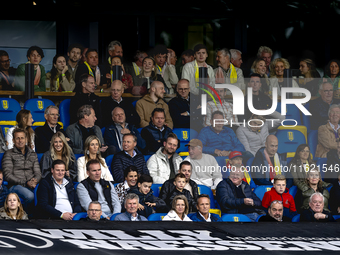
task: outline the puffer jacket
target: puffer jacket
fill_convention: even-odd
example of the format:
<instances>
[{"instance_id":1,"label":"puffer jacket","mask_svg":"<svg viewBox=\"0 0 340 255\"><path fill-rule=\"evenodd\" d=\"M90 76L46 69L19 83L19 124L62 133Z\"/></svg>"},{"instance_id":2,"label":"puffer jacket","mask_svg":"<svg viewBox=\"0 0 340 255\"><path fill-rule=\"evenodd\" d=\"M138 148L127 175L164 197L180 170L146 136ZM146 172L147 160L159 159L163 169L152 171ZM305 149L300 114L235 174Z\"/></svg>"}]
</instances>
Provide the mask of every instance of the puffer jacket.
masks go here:
<instances>
[{"instance_id":1,"label":"puffer jacket","mask_svg":"<svg viewBox=\"0 0 340 255\"><path fill-rule=\"evenodd\" d=\"M158 149L158 150L155 154L151 156L147 162L147 168L149 169L150 175L153 179L153 183L158 184L162 184L170 178L170 171L171 171L169 162L167 159L167 155L165 155L162 151L164 147L162 147ZM180 163L184 160L176 153L174 153L173 158L173 162L175 171L176 171L180 168L179 167Z\"/></svg>"},{"instance_id":2,"label":"puffer jacket","mask_svg":"<svg viewBox=\"0 0 340 255\"><path fill-rule=\"evenodd\" d=\"M4 157L3 155L2 165L4 177L8 183L9 188L14 185L19 185L26 186L26 182L34 178L39 182L41 178L41 172L37 155L32 149L26 146L25 151L26 149L26 156L20 151L15 147L5 152Z\"/></svg>"},{"instance_id":3,"label":"puffer jacket","mask_svg":"<svg viewBox=\"0 0 340 255\"><path fill-rule=\"evenodd\" d=\"M0 207L0 219L7 220L16 220L14 219L13 219L9 216L7 214L3 206L1 209ZM26 213L24 211L24 214L21 220L28 220L28 217Z\"/></svg>"}]
</instances>

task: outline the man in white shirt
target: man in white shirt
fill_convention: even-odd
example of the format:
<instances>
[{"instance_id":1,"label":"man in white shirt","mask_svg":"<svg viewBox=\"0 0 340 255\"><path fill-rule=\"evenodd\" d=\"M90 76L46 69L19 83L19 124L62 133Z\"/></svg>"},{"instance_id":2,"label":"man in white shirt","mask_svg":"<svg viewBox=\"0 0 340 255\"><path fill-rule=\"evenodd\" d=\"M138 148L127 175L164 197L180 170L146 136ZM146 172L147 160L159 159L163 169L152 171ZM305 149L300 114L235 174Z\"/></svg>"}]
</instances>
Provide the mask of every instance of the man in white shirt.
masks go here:
<instances>
[{"instance_id":1,"label":"man in white shirt","mask_svg":"<svg viewBox=\"0 0 340 255\"><path fill-rule=\"evenodd\" d=\"M37 193L39 210L42 218L58 219L71 220L75 214L82 211L81 206L71 180L65 177L66 170L66 166L63 160L56 160L52 162L51 172L40 182Z\"/></svg>"}]
</instances>

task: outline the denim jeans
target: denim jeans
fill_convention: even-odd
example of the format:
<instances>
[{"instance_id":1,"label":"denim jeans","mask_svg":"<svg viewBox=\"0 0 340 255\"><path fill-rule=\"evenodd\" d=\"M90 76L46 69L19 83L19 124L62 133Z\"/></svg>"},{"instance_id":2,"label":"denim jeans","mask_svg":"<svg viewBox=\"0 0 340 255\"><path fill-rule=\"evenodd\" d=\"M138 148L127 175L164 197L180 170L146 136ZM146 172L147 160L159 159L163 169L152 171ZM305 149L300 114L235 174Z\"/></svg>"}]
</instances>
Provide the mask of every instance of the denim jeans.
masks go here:
<instances>
[{"instance_id":1,"label":"denim jeans","mask_svg":"<svg viewBox=\"0 0 340 255\"><path fill-rule=\"evenodd\" d=\"M10 193L16 193L23 201L22 203L24 207L26 207L34 201L34 194L33 189L27 188L20 185L13 185L9 190Z\"/></svg>"},{"instance_id":2,"label":"denim jeans","mask_svg":"<svg viewBox=\"0 0 340 255\"><path fill-rule=\"evenodd\" d=\"M255 212L253 213L243 214L246 216L253 222L256 222L257 217L258 219L259 214Z\"/></svg>"}]
</instances>

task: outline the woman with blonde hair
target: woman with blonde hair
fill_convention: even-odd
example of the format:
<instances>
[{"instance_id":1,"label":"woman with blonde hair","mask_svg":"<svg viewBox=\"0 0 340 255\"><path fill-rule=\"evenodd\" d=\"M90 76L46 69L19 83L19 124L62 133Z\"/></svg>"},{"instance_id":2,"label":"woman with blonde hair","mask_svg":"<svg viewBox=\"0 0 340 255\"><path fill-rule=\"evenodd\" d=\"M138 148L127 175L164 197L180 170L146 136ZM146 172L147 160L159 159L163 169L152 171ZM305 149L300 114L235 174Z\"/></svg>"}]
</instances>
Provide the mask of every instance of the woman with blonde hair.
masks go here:
<instances>
[{"instance_id":1,"label":"woman with blonde hair","mask_svg":"<svg viewBox=\"0 0 340 255\"><path fill-rule=\"evenodd\" d=\"M4 207L0 208L0 219L11 220L28 220L28 216L24 210L19 197L16 193L10 193L6 198L4 205Z\"/></svg>"},{"instance_id":2,"label":"woman with blonde hair","mask_svg":"<svg viewBox=\"0 0 340 255\"><path fill-rule=\"evenodd\" d=\"M53 135L51 139L49 151L45 152L42 157L40 161L40 165L42 172L42 178L45 178L50 171L53 161L59 159L64 161L66 165L66 173L65 175L75 181L77 180L77 163L71 147L69 146L65 136L62 132L59 131Z\"/></svg>"},{"instance_id":3,"label":"woman with blonde hair","mask_svg":"<svg viewBox=\"0 0 340 255\"><path fill-rule=\"evenodd\" d=\"M187 215L189 211L189 206L187 198L183 195L179 195L175 196L172 202L172 208L168 213L165 217L164 215L163 221L192 221Z\"/></svg>"},{"instance_id":4,"label":"woman with blonde hair","mask_svg":"<svg viewBox=\"0 0 340 255\"><path fill-rule=\"evenodd\" d=\"M316 96L318 94L320 81L321 83L320 75L316 69L316 66L313 60L306 58L308 59L305 59L301 60L299 66L300 66L299 71L300 69L301 75L305 78L303 79L298 79L298 83L299 87L305 88L309 90L310 91L312 96Z\"/></svg>"},{"instance_id":5,"label":"woman with blonde hair","mask_svg":"<svg viewBox=\"0 0 340 255\"><path fill-rule=\"evenodd\" d=\"M265 82L262 82L261 91L266 94L268 94L269 90L269 87L270 83L268 77L266 73L267 69L266 67L266 63L263 59L259 58L258 57L253 63L251 67L251 73L256 73L260 75L262 80L263 78Z\"/></svg>"},{"instance_id":6,"label":"woman with blonde hair","mask_svg":"<svg viewBox=\"0 0 340 255\"><path fill-rule=\"evenodd\" d=\"M100 152L101 143L98 137L93 135L90 135L85 141L84 147L84 151L85 155L79 158L78 158L77 162L78 168L78 182L80 182L88 177L87 173L86 164L90 159L96 159L100 162L101 168L101 178L107 181L113 181L113 178L111 173L106 164L105 159L102 158Z\"/></svg>"},{"instance_id":7,"label":"woman with blonde hair","mask_svg":"<svg viewBox=\"0 0 340 255\"><path fill-rule=\"evenodd\" d=\"M284 70L290 68L290 65L287 59L283 58L277 58L271 62L270 67L271 72L270 73L270 80L269 78L270 84L270 89L269 94L271 94L274 87L276 87L278 96L281 96L281 89L284 85ZM299 86L294 79L293 81L292 79L292 87L295 88L299 88ZM302 94L300 93L293 93L293 96L302 96Z\"/></svg>"},{"instance_id":8,"label":"woman with blonde hair","mask_svg":"<svg viewBox=\"0 0 340 255\"><path fill-rule=\"evenodd\" d=\"M16 116L16 119L17 125L8 129L8 131L6 135L6 142L7 148L8 150L13 148L13 130L16 128L20 128L24 130L25 130L27 139L26 145L30 147L33 150L35 150L34 138L35 136L34 130L32 129L33 121L34 121L31 113L29 110L23 109L24 110L20 110Z\"/></svg>"}]
</instances>

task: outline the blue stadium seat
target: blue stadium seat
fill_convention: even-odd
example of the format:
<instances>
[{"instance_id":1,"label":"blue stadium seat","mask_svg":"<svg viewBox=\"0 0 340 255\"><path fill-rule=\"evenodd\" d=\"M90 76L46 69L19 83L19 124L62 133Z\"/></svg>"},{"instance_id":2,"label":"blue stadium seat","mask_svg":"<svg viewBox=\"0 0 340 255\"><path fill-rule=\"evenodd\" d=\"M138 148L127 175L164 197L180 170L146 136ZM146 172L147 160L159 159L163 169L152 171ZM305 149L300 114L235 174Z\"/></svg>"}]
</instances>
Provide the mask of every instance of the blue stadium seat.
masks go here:
<instances>
[{"instance_id":1,"label":"blue stadium seat","mask_svg":"<svg viewBox=\"0 0 340 255\"><path fill-rule=\"evenodd\" d=\"M143 128L139 128L137 129L140 134L141 134L141 132Z\"/></svg>"},{"instance_id":2,"label":"blue stadium seat","mask_svg":"<svg viewBox=\"0 0 340 255\"><path fill-rule=\"evenodd\" d=\"M251 167L254 159L256 157L252 157L248 159L246 166L247 166Z\"/></svg>"},{"instance_id":3,"label":"blue stadium seat","mask_svg":"<svg viewBox=\"0 0 340 255\"><path fill-rule=\"evenodd\" d=\"M322 180L324 177L324 172L327 168L327 158L320 158L316 161L317 163L317 164L319 167L320 172ZM324 166L326 167L323 167Z\"/></svg>"},{"instance_id":4,"label":"blue stadium seat","mask_svg":"<svg viewBox=\"0 0 340 255\"><path fill-rule=\"evenodd\" d=\"M37 126L41 126L44 125L45 121L44 112L47 107L51 105L55 105L51 100L47 99L41 99L33 98L26 101L23 108L29 110L30 110L31 113L34 120L34 121L33 125Z\"/></svg>"},{"instance_id":5,"label":"blue stadium seat","mask_svg":"<svg viewBox=\"0 0 340 255\"><path fill-rule=\"evenodd\" d=\"M107 165L111 173L111 165L114 155L112 154L113 155L108 155L105 159Z\"/></svg>"},{"instance_id":6,"label":"blue stadium seat","mask_svg":"<svg viewBox=\"0 0 340 255\"><path fill-rule=\"evenodd\" d=\"M42 157L44 153L37 153L37 155L39 163L40 163Z\"/></svg>"},{"instance_id":7,"label":"blue stadium seat","mask_svg":"<svg viewBox=\"0 0 340 255\"><path fill-rule=\"evenodd\" d=\"M76 159L76 160L81 157L85 155L83 154L74 154Z\"/></svg>"},{"instance_id":8,"label":"blue stadium seat","mask_svg":"<svg viewBox=\"0 0 340 255\"><path fill-rule=\"evenodd\" d=\"M256 187L254 191L255 195L262 201L263 197L266 192L271 190L272 186L273 185L260 185Z\"/></svg>"},{"instance_id":9,"label":"blue stadium seat","mask_svg":"<svg viewBox=\"0 0 340 255\"><path fill-rule=\"evenodd\" d=\"M79 213L78 213L74 216L72 220L74 221L78 221L79 220L87 217L87 212L81 212Z\"/></svg>"},{"instance_id":10,"label":"blue stadium seat","mask_svg":"<svg viewBox=\"0 0 340 255\"><path fill-rule=\"evenodd\" d=\"M225 222L251 222L251 220L246 216L242 214L226 214L222 215L222 221Z\"/></svg>"},{"instance_id":11,"label":"blue stadium seat","mask_svg":"<svg viewBox=\"0 0 340 255\"><path fill-rule=\"evenodd\" d=\"M300 222L300 214L295 215L292 219L292 222Z\"/></svg>"},{"instance_id":12,"label":"blue stadium seat","mask_svg":"<svg viewBox=\"0 0 340 255\"><path fill-rule=\"evenodd\" d=\"M144 155L145 162L147 162L152 155Z\"/></svg>"},{"instance_id":13,"label":"blue stadium seat","mask_svg":"<svg viewBox=\"0 0 340 255\"><path fill-rule=\"evenodd\" d=\"M230 174L226 167L227 161L229 158L227 157L219 156L214 158L216 159L216 160L218 164L221 168L222 174L222 178L224 179L228 178L229 174Z\"/></svg>"},{"instance_id":14,"label":"blue stadium seat","mask_svg":"<svg viewBox=\"0 0 340 255\"><path fill-rule=\"evenodd\" d=\"M210 207L212 208L216 208L215 203L214 196L212 190L208 187L204 185L197 185L198 187L198 192L199 196L201 194L205 194L209 195L210 199Z\"/></svg>"},{"instance_id":15,"label":"blue stadium seat","mask_svg":"<svg viewBox=\"0 0 340 255\"><path fill-rule=\"evenodd\" d=\"M195 130L190 128L190 139L194 139L198 137L198 132Z\"/></svg>"},{"instance_id":16,"label":"blue stadium seat","mask_svg":"<svg viewBox=\"0 0 340 255\"><path fill-rule=\"evenodd\" d=\"M77 189L77 187L79 183L80 182L75 182L76 181L73 182L74 188L75 189Z\"/></svg>"},{"instance_id":17,"label":"blue stadium seat","mask_svg":"<svg viewBox=\"0 0 340 255\"><path fill-rule=\"evenodd\" d=\"M162 221L163 218L165 218L163 217L167 215L167 213L153 213L155 214L151 214L148 218L148 221Z\"/></svg>"},{"instance_id":18,"label":"blue stadium seat","mask_svg":"<svg viewBox=\"0 0 340 255\"><path fill-rule=\"evenodd\" d=\"M0 169L2 169L2 161L4 153L0 153Z\"/></svg>"},{"instance_id":19,"label":"blue stadium seat","mask_svg":"<svg viewBox=\"0 0 340 255\"><path fill-rule=\"evenodd\" d=\"M34 189L33 193L34 191L34 201L36 207L38 202L37 193L39 185L39 182Z\"/></svg>"},{"instance_id":20,"label":"blue stadium seat","mask_svg":"<svg viewBox=\"0 0 340 255\"><path fill-rule=\"evenodd\" d=\"M336 220L340 218L340 215L333 215L333 218Z\"/></svg>"},{"instance_id":21,"label":"blue stadium seat","mask_svg":"<svg viewBox=\"0 0 340 255\"><path fill-rule=\"evenodd\" d=\"M293 129L280 129L276 131L276 136L278 140L279 144L278 149L278 153L295 153L295 152L297 148L300 144L305 144L307 143L305 135L301 132L297 130Z\"/></svg>"},{"instance_id":22,"label":"blue stadium seat","mask_svg":"<svg viewBox=\"0 0 340 255\"><path fill-rule=\"evenodd\" d=\"M0 125L2 132L3 136L6 137L6 135L9 129L15 126L13 125L4 125L0 124ZM0 121L0 122L5 123L1 121Z\"/></svg>"},{"instance_id":23,"label":"blue stadium seat","mask_svg":"<svg viewBox=\"0 0 340 255\"><path fill-rule=\"evenodd\" d=\"M310 117L312 116L308 115L304 115L301 111L302 121L304 126L306 126L308 135L311 132L309 131L313 131L310 128ZM309 105L311 104L307 103L303 106L308 110L309 110Z\"/></svg>"},{"instance_id":24,"label":"blue stadium seat","mask_svg":"<svg viewBox=\"0 0 340 255\"><path fill-rule=\"evenodd\" d=\"M138 100L136 100L132 102L132 104L135 108L136 106L136 104Z\"/></svg>"},{"instance_id":25,"label":"blue stadium seat","mask_svg":"<svg viewBox=\"0 0 340 255\"><path fill-rule=\"evenodd\" d=\"M297 186L293 185L289 190L289 194L293 196L294 199L297 192Z\"/></svg>"},{"instance_id":26,"label":"blue stadium seat","mask_svg":"<svg viewBox=\"0 0 340 255\"><path fill-rule=\"evenodd\" d=\"M287 125L295 125L297 121L297 125L302 125L302 119L301 121L300 111L297 107L296 105L288 104L286 104L286 118L284 119L292 119L296 121L285 121L284 124ZM281 113L281 102L278 102L276 110L277 112Z\"/></svg>"},{"instance_id":27,"label":"blue stadium seat","mask_svg":"<svg viewBox=\"0 0 340 255\"><path fill-rule=\"evenodd\" d=\"M21 107L19 103L15 99L9 98L0 98L0 125L7 125L12 126L16 125L16 117L17 113L21 110Z\"/></svg>"},{"instance_id":28,"label":"blue stadium seat","mask_svg":"<svg viewBox=\"0 0 340 255\"><path fill-rule=\"evenodd\" d=\"M259 222L259 219L264 216L266 215L264 214L260 215L259 215L256 220L256 222Z\"/></svg>"},{"instance_id":29,"label":"blue stadium seat","mask_svg":"<svg viewBox=\"0 0 340 255\"><path fill-rule=\"evenodd\" d=\"M119 214L121 213L116 213L114 214L110 217L110 221L114 221L115 217Z\"/></svg>"},{"instance_id":30,"label":"blue stadium seat","mask_svg":"<svg viewBox=\"0 0 340 255\"><path fill-rule=\"evenodd\" d=\"M69 114L70 103L71 99L64 99L60 104L59 106L60 120L63 124L63 128L66 129L70 124L70 112Z\"/></svg>"},{"instance_id":31,"label":"blue stadium seat","mask_svg":"<svg viewBox=\"0 0 340 255\"><path fill-rule=\"evenodd\" d=\"M313 156L313 159L315 159L315 154L318 142L318 130L310 130L309 134L308 135L308 144L310 148L310 151Z\"/></svg>"},{"instance_id":32,"label":"blue stadium seat","mask_svg":"<svg viewBox=\"0 0 340 255\"><path fill-rule=\"evenodd\" d=\"M173 131L173 133L175 133L180 141L180 145L178 149L177 148L177 152L186 152L188 151L188 147L186 146L185 145L189 143L190 139L190 129L184 128L174 128Z\"/></svg>"},{"instance_id":33,"label":"blue stadium seat","mask_svg":"<svg viewBox=\"0 0 340 255\"><path fill-rule=\"evenodd\" d=\"M159 197L160 192L162 185L163 184L152 184L151 189L153 190L153 194L155 197Z\"/></svg>"}]
</instances>

